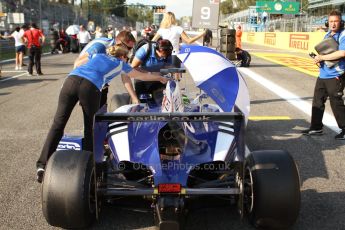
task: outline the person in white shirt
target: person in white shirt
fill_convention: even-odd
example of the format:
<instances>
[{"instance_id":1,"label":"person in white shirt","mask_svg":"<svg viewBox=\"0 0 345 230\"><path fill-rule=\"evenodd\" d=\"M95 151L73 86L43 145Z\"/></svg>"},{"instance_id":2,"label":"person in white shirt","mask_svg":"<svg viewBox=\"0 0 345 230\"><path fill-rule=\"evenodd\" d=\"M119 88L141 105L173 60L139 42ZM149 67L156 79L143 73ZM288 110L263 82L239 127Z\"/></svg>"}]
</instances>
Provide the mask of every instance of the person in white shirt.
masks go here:
<instances>
[{"instance_id":1,"label":"person in white shirt","mask_svg":"<svg viewBox=\"0 0 345 230\"><path fill-rule=\"evenodd\" d=\"M102 28L100 26L96 26L96 29L94 33L93 34L95 35L95 39L98 38L104 37L103 36Z\"/></svg>"},{"instance_id":2,"label":"person in white shirt","mask_svg":"<svg viewBox=\"0 0 345 230\"><path fill-rule=\"evenodd\" d=\"M170 12L166 12L168 13L165 13L161 22L160 27L155 35L152 40L157 41L160 37L168 40L172 43L173 47L172 58L172 64L177 67L180 67L180 62L176 55L179 53L180 45L180 37L184 43L190 44L196 41L205 35L205 31L202 33L192 38L189 37L181 26L177 26L176 18L175 17L174 13Z\"/></svg>"},{"instance_id":3,"label":"person in white shirt","mask_svg":"<svg viewBox=\"0 0 345 230\"><path fill-rule=\"evenodd\" d=\"M14 32L10 35L5 36L7 35L1 36L6 39L9 38L13 38L15 41L16 59L15 57L16 63L15 70L20 70L22 69L23 61L23 55L25 51L25 46L22 36L23 38L24 30L22 29L19 28L21 27L16 27Z\"/></svg>"},{"instance_id":4,"label":"person in white shirt","mask_svg":"<svg viewBox=\"0 0 345 230\"><path fill-rule=\"evenodd\" d=\"M85 30L83 25L80 25L80 30L77 36L77 37L79 41L80 52L81 51L82 51L85 46L90 42L91 38L91 36L89 32Z\"/></svg>"}]
</instances>

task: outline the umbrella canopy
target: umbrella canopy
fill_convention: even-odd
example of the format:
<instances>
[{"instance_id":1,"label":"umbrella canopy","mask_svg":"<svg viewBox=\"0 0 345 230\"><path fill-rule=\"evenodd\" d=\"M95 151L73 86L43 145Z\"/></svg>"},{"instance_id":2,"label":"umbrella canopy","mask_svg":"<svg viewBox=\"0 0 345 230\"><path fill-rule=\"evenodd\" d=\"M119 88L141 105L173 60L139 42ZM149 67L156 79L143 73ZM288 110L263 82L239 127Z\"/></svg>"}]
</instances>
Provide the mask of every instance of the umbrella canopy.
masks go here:
<instances>
[{"instance_id":1,"label":"umbrella canopy","mask_svg":"<svg viewBox=\"0 0 345 230\"><path fill-rule=\"evenodd\" d=\"M66 31L66 34L71 35L75 35L79 33L79 26L77 25L71 25L66 29L65 33Z\"/></svg>"},{"instance_id":2,"label":"umbrella canopy","mask_svg":"<svg viewBox=\"0 0 345 230\"><path fill-rule=\"evenodd\" d=\"M232 112L240 110L245 116L247 121L249 113L249 96L246 84L243 78L232 63L221 54L210 48L202 46L192 45L183 45L180 52L177 56L183 63L190 73L197 87L198 87L208 94L220 107L224 112Z\"/></svg>"}]
</instances>

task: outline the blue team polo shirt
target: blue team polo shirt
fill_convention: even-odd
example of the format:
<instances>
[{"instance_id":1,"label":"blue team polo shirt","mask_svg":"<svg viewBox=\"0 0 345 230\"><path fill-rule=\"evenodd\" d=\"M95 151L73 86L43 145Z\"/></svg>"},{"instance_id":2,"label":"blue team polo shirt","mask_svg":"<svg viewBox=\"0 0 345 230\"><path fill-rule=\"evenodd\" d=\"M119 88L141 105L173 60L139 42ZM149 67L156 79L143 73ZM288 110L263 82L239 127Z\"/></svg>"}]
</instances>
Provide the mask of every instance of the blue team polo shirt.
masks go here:
<instances>
[{"instance_id":1,"label":"blue team polo shirt","mask_svg":"<svg viewBox=\"0 0 345 230\"><path fill-rule=\"evenodd\" d=\"M345 71L345 58L341 58L339 62L337 64L330 68L325 65L325 62L321 62L320 65L321 65L319 78L320 77L322 79L329 79L341 76ZM333 35L333 37L339 44L338 50L345 50L345 32L344 30L340 30L340 31ZM330 33L332 32L328 32L325 36L324 38L327 38L331 36Z\"/></svg>"},{"instance_id":2,"label":"blue team polo shirt","mask_svg":"<svg viewBox=\"0 0 345 230\"><path fill-rule=\"evenodd\" d=\"M132 67L126 63L114 57L104 54L94 54L88 58L91 59L85 64L78 67L71 72L68 76L75 75L84 78L88 80L94 84L100 91L105 84L109 82L114 78L124 73L129 73L132 69Z\"/></svg>"},{"instance_id":3,"label":"blue team polo shirt","mask_svg":"<svg viewBox=\"0 0 345 230\"><path fill-rule=\"evenodd\" d=\"M106 53L106 49L111 46L114 45L114 39L104 38L106 37L103 37L95 39L88 43L81 52L79 56L83 55L86 52L90 55L97 53Z\"/></svg>"},{"instance_id":4,"label":"blue team polo shirt","mask_svg":"<svg viewBox=\"0 0 345 230\"><path fill-rule=\"evenodd\" d=\"M135 57L142 61L141 68L146 71L151 72L159 72L160 70L161 69L166 67L167 66L171 66L172 61L171 60L171 55L167 58L160 58L156 57L156 52L155 54L156 48L156 44L154 43L153 42L151 51L149 57L145 60L149 47L149 44L146 44L139 48L135 54Z\"/></svg>"}]
</instances>

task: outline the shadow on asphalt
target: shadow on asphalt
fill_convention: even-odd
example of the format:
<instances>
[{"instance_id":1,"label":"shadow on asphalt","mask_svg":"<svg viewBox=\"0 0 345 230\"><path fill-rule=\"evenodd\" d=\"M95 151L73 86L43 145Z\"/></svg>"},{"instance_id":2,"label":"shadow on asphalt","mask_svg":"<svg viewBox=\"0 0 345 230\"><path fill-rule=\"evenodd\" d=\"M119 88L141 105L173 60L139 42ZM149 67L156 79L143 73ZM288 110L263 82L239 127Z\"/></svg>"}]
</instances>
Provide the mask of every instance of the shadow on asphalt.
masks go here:
<instances>
[{"instance_id":1,"label":"shadow on asphalt","mask_svg":"<svg viewBox=\"0 0 345 230\"><path fill-rule=\"evenodd\" d=\"M247 136L247 142L248 146L251 151L260 150L279 149L288 151L294 158L299 168L301 180L302 183L310 178L328 178L327 170L323 153L328 150L333 150L344 145L343 141L334 140L334 136L336 133L325 127L324 130L324 135L318 136L307 136L300 134L301 130L309 128L310 124L303 119L292 119L294 120L260 121L249 121L246 134Z\"/></svg>"},{"instance_id":2,"label":"shadow on asphalt","mask_svg":"<svg viewBox=\"0 0 345 230\"><path fill-rule=\"evenodd\" d=\"M286 99L279 98L279 99L262 100L253 100L249 103L252 105L255 104L261 104L275 102L286 102ZM297 100L301 100L312 101L313 97L303 97L296 99ZM288 100L291 101L293 100Z\"/></svg>"},{"instance_id":3,"label":"shadow on asphalt","mask_svg":"<svg viewBox=\"0 0 345 230\"><path fill-rule=\"evenodd\" d=\"M44 81L56 81L60 79L58 78L46 78L45 75L41 76L34 76L36 75L25 78L24 77L20 78L16 78L12 79L2 82L0 82L0 88L2 89L11 87L15 86L19 86L24 85L31 84ZM56 75L55 73L54 75Z\"/></svg>"},{"instance_id":4,"label":"shadow on asphalt","mask_svg":"<svg viewBox=\"0 0 345 230\"><path fill-rule=\"evenodd\" d=\"M246 134L246 141L251 151L259 150L280 149L289 151L297 163L300 173L302 183L310 178L328 178L323 152L327 150L331 150L343 145L343 142L338 142L333 139L335 134L332 130L326 129L323 136L312 137L302 136L299 131L310 125L303 119L294 119L296 120L262 121L249 121ZM255 229L245 218L242 222L235 205L231 205L229 200L214 198L207 198L207 200L201 198L193 201L196 205L192 205L186 216L186 220L185 229L196 230L196 229L207 230L238 229L251 230ZM345 211L342 202L345 198L345 193L319 193L314 190L305 190L301 192L301 207L299 217L296 223L291 229L333 229L332 220L339 221L339 215ZM130 200L127 205L123 206L119 203L108 204L103 207L100 216L100 220L89 229L139 229L143 228L148 229L155 229L154 215L149 202L142 199ZM135 207L137 211L130 210Z\"/></svg>"},{"instance_id":5,"label":"shadow on asphalt","mask_svg":"<svg viewBox=\"0 0 345 230\"><path fill-rule=\"evenodd\" d=\"M195 200L187 207L191 207L185 215L185 229L195 230L212 229L216 230L237 229L251 230L256 228L251 226L247 220L241 221L240 216L237 211L236 205L230 205L230 201L228 200L216 198L203 198L200 200ZM125 198L125 204L108 204L103 207L101 212L99 221L94 223L89 229L105 230L106 229L140 229L145 228L154 229L155 223L153 210L150 206L149 202L142 199L137 199L134 201L130 198ZM136 207L137 211L129 210Z\"/></svg>"},{"instance_id":6,"label":"shadow on asphalt","mask_svg":"<svg viewBox=\"0 0 345 230\"><path fill-rule=\"evenodd\" d=\"M341 192L319 193L314 190L306 190L301 192L301 207L298 219L294 225L289 228L291 230L304 230L327 229L344 229L344 225L342 216L345 211L343 204L345 197L345 193ZM186 221L184 230L227 230L231 229L252 230L257 229L249 223L247 217L241 220L235 205L230 205L226 200L222 200L223 204L217 204L214 199L210 199L208 203L212 202L212 204L208 204L201 200L198 204L203 204L203 207L194 206L185 216ZM115 205L107 205L103 207L100 216L100 220L92 225L88 230L131 229L155 229L154 216L153 212L149 204L146 204L146 208L139 211L128 210ZM132 205L139 209L144 206L144 200L135 202L131 201Z\"/></svg>"},{"instance_id":7,"label":"shadow on asphalt","mask_svg":"<svg viewBox=\"0 0 345 230\"><path fill-rule=\"evenodd\" d=\"M74 68L72 68L73 66L73 62L59 63L52 62L48 61L45 61L44 64L44 66L42 67L47 68L67 68L71 70Z\"/></svg>"}]
</instances>

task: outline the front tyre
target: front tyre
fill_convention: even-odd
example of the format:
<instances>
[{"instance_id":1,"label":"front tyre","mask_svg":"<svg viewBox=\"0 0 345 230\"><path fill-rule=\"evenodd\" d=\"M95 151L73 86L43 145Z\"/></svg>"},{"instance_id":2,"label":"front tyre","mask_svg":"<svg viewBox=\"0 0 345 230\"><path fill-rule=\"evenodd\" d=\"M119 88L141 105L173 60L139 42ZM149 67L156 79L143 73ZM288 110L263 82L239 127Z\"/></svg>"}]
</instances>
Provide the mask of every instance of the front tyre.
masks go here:
<instances>
[{"instance_id":1,"label":"front tyre","mask_svg":"<svg viewBox=\"0 0 345 230\"><path fill-rule=\"evenodd\" d=\"M246 158L245 169L244 194L244 200L247 213L250 221L254 226L259 227L279 229L284 229L289 227L294 224L299 214L300 204L300 183L298 171L295 163L292 157L286 151L274 150L258 151L253 152Z\"/></svg>"},{"instance_id":2,"label":"front tyre","mask_svg":"<svg viewBox=\"0 0 345 230\"><path fill-rule=\"evenodd\" d=\"M58 151L53 154L49 160L45 172L42 188L42 205L43 213L48 223L51 225L63 228L83 228L89 226L95 218L96 206L94 172L93 153L86 151L80 151L66 150L64 151Z\"/></svg>"}]
</instances>

